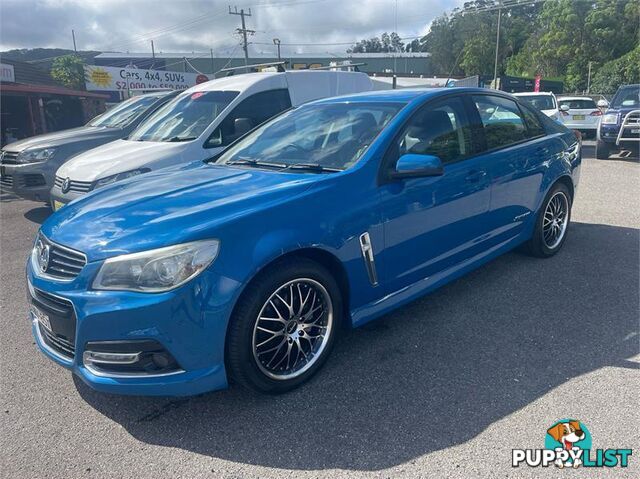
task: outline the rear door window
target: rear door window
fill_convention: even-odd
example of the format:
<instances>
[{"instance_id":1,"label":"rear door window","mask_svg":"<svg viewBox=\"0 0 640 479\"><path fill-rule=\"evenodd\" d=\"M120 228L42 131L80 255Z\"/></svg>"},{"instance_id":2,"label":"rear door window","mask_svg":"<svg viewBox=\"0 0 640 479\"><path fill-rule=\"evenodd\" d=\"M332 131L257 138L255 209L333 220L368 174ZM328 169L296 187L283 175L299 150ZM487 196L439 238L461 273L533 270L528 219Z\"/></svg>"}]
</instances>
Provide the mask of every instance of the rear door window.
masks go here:
<instances>
[{"instance_id":1,"label":"rear door window","mask_svg":"<svg viewBox=\"0 0 640 479\"><path fill-rule=\"evenodd\" d=\"M486 140L487 148L489 150L505 147L512 144L520 142L528 138L527 128L521 112L518 106L514 101L501 97L485 95L474 95L472 98L481 119Z\"/></svg>"}]
</instances>

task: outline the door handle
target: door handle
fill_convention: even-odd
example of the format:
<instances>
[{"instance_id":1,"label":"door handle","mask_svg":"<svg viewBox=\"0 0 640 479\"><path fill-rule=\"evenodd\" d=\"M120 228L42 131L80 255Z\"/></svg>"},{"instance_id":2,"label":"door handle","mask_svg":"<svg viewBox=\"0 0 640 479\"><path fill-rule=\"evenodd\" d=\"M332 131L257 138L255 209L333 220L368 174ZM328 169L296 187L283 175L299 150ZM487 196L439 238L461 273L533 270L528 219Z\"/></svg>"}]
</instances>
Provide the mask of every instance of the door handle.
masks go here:
<instances>
[{"instance_id":1,"label":"door handle","mask_svg":"<svg viewBox=\"0 0 640 479\"><path fill-rule=\"evenodd\" d=\"M486 172L482 170L474 170L470 172L469 172L465 178L465 181L475 183L479 182L486 176Z\"/></svg>"}]
</instances>

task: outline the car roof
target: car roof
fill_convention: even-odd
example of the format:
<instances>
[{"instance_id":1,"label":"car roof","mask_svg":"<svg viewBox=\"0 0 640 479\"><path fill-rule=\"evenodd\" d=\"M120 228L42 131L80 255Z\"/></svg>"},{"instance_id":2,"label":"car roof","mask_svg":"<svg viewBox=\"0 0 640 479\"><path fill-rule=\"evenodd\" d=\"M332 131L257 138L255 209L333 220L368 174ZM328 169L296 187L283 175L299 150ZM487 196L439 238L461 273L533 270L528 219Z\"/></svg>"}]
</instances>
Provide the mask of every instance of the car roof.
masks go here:
<instances>
[{"instance_id":1,"label":"car roof","mask_svg":"<svg viewBox=\"0 0 640 479\"><path fill-rule=\"evenodd\" d=\"M551 92L517 92L519 93L514 93L514 96L536 96L545 95L551 96L555 95Z\"/></svg>"},{"instance_id":2,"label":"car roof","mask_svg":"<svg viewBox=\"0 0 640 479\"><path fill-rule=\"evenodd\" d=\"M313 102L314 104L327 103L362 102L375 102L408 103L414 100L435 97L449 93L497 93L504 94L504 92L479 88L455 87L450 88L408 89L384 90L379 90L343 95L331 98L320 99Z\"/></svg>"},{"instance_id":3,"label":"car roof","mask_svg":"<svg viewBox=\"0 0 640 479\"><path fill-rule=\"evenodd\" d=\"M560 96L556 98L559 100L589 100L596 101L594 99L588 96Z\"/></svg>"},{"instance_id":4,"label":"car roof","mask_svg":"<svg viewBox=\"0 0 640 479\"><path fill-rule=\"evenodd\" d=\"M190 92L222 90L243 91L255 84L267 78L285 74L280 72L261 72L259 73L249 73L229 76L215 79L195 85L189 89Z\"/></svg>"}]
</instances>

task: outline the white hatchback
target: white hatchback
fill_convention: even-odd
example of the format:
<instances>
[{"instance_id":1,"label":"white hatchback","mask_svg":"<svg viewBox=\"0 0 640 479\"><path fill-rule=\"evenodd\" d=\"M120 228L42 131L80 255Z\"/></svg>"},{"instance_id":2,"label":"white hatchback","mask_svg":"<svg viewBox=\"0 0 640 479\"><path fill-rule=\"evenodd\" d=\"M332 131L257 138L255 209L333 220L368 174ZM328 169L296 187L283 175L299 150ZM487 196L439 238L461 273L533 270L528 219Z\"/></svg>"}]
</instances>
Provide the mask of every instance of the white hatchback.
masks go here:
<instances>
[{"instance_id":1,"label":"white hatchback","mask_svg":"<svg viewBox=\"0 0 640 479\"><path fill-rule=\"evenodd\" d=\"M569 107L569 111L562 111L561 118L564 125L569 128L574 130L578 130L584 133L595 135L602 115L602 111L597 106L596 102L591 98L587 96L564 96L558 98L558 102L561 108L564 104Z\"/></svg>"},{"instance_id":2,"label":"white hatchback","mask_svg":"<svg viewBox=\"0 0 640 479\"><path fill-rule=\"evenodd\" d=\"M547 116L559 122L562 122L561 115L562 117L561 111L566 111L569 107L559 107L556 97L552 92L526 92L524 93L515 93L514 95L528 102L535 108L543 113Z\"/></svg>"}]
</instances>

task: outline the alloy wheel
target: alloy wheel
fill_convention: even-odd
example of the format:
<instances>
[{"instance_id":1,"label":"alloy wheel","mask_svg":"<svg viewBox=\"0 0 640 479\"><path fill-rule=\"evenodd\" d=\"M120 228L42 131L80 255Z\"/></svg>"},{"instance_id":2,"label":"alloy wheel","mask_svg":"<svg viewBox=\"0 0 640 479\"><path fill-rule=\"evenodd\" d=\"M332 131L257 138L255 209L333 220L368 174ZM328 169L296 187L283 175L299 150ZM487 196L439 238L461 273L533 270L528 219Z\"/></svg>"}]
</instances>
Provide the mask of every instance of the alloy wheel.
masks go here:
<instances>
[{"instance_id":1,"label":"alloy wheel","mask_svg":"<svg viewBox=\"0 0 640 479\"><path fill-rule=\"evenodd\" d=\"M567 197L564 192L559 191L552 196L547 204L544 214L543 221L543 240L546 246L550 249L555 249L562 241L564 237L568 223L569 202Z\"/></svg>"},{"instance_id":2,"label":"alloy wheel","mask_svg":"<svg viewBox=\"0 0 640 479\"><path fill-rule=\"evenodd\" d=\"M253 355L257 365L264 374L273 379L284 380L296 378L308 370L318 361L326 347L333 327L333 306L330 295L322 284L310 278L301 278L287 282L275 290L263 305L254 326L252 343Z\"/></svg>"}]
</instances>

